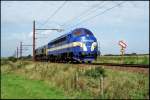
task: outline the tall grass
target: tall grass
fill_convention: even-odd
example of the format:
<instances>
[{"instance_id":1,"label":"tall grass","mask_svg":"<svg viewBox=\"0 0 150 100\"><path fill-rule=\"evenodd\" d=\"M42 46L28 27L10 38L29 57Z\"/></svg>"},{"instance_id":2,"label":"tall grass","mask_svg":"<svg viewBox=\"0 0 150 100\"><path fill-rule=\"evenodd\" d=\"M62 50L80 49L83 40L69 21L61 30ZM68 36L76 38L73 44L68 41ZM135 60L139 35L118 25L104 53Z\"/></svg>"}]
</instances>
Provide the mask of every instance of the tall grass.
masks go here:
<instances>
[{"instance_id":1,"label":"tall grass","mask_svg":"<svg viewBox=\"0 0 150 100\"><path fill-rule=\"evenodd\" d=\"M12 72L16 74L25 76L27 78L34 80L39 80L43 81L51 86L54 86L65 91L65 95L70 98L83 98L81 99L89 98L93 99L94 98L114 99L145 99L149 98L149 76L148 76L141 74L125 72L118 71L114 71L109 69L105 69L105 72L106 76L104 79L104 93L103 98L100 94L99 85L100 84L99 79L86 75L87 71L91 69L94 76L93 68L94 70L96 66L83 66L71 64L58 64L54 63L38 62L33 63L31 62L23 62L17 61L16 63L12 63L12 65L8 65L9 67L16 66L21 66L14 69ZM4 64L2 68L6 68ZM3 70L4 73L7 70ZM99 66L99 67L103 67L101 66Z\"/></svg>"}]
</instances>

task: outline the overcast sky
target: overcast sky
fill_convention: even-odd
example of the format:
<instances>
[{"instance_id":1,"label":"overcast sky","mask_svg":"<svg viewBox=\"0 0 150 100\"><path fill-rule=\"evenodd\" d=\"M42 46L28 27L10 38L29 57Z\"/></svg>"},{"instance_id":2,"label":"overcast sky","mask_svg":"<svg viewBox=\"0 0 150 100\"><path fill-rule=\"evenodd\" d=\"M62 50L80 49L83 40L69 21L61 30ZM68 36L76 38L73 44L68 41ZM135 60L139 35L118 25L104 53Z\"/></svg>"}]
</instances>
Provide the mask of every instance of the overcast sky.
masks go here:
<instances>
[{"instance_id":1,"label":"overcast sky","mask_svg":"<svg viewBox=\"0 0 150 100\"><path fill-rule=\"evenodd\" d=\"M36 36L39 37L43 37L36 40L37 45L35 46L38 47L44 45L53 39L74 29L80 27L87 28L93 32L97 39L100 45L100 49L102 54L120 54L120 48L118 44L118 40L123 40L127 43L126 53L134 53L132 52L141 53L149 53L149 1L128 1L124 2L120 1L66 1L1 1L1 56L4 57L13 55L21 40L25 44L32 44L32 28L33 20L37 21L36 22L36 28L62 28L66 31L60 33L55 31L46 31L44 32L36 31L40 34ZM29 46L29 50L23 52L23 55L27 55L32 54L32 50ZM121 6L113 7L120 3L122 3ZM111 10L106 10L111 8ZM103 13L103 11L107 11Z\"/></svg>"}]
</instances>

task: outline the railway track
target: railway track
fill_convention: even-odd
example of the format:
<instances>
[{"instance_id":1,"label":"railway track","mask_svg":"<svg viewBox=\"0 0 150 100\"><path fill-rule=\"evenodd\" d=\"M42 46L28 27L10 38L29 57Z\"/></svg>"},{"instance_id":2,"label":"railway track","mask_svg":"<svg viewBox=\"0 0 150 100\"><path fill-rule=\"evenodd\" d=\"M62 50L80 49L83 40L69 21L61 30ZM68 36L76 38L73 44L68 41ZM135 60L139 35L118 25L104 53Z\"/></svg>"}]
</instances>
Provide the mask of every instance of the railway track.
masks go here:
<instances>
[{"instance_id":1,"label":"railway track","mask_svg":"<svg viewBox=\"0 0 150 100\"><path fill-rule=\"evenodd\" d=\"M110 63L69 63L72 64L79 64L84 66L89 65L96 65L109 66L123 67L129 67L142 68L149 68L149 65L141 64L124 64ZM55 63L61 63L63 64L68 62L63 62L65 63L61 62L52 62ZM38 61L41 62L47 62L45 61Z\"/></svg>"},{"instance_id":2,"label":"railway track","mask_svg":"<svg viewBox=\"0 0 150 100\"><path fill-rule=\"evenodd\" d=\"M105 68L111 69L114 70L125 71L135 73L141 73L147 75L149 75L149 65L137 64L121 64L107 63L92 63L90 64L83 64L79 65L83 67L85 66L88 65L96 66L94 65L98 66L99 65L104 67Z\"/></svg>"},{"instance_id":3,"label":"railway track","mask_svg":"<svg viewBox=\"0 0 150 100\"><path fill-rule=\"evenodd\" d=\"M112 66L125 67L131 67L144 68L149 68L149 65L139 64L123 64L109 63L93 63L89 64L86 65L99 65L108 66Z\"/></svg>"}]
</instances>

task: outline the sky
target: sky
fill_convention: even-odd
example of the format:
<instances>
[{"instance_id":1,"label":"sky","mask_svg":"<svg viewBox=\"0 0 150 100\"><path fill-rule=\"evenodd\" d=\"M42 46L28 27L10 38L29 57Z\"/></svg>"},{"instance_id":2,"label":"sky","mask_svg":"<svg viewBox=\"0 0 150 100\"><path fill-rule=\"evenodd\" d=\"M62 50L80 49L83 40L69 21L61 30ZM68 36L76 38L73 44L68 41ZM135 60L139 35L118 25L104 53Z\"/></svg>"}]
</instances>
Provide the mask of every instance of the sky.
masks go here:
<instances>
[{"instance_id":1,"label":"sky","mask_svg":"<svg viewBox=\"0 0 150 100\"><path fill-rule=\"evenodd\" d=\"M1 56L4 57L12 56L15 52L17 47L20 48L20 42L22 41L24 45L32 45L33 20L35 20L35 24L36 28L52 28L65 29L61 32L54 31L48 30L50 31L36 31L37 35L36 44L36 48L46 44L57 37L67 33L76 28L86 28L92 31L95 36L98 40L99 48L102 54L120 54L120 47L118 44L119 41L122 40L127 44L127 48L125 49L125 53L137 53L142 54L149 53L149 2L147 1L89 1L1 1ZM32 47L24 47L24 49L29 49L23 51L23 56L31 54L32 55Z\"/></svg>"}]
</instances>

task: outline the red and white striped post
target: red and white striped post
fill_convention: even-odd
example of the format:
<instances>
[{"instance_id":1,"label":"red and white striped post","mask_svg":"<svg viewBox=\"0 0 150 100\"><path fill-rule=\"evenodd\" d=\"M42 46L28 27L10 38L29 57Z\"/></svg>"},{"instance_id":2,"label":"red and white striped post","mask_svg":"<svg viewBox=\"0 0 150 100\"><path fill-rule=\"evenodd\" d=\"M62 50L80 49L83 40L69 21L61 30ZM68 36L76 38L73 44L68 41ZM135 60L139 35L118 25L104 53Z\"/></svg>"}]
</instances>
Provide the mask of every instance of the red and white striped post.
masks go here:
<instances>
[{"instance_id":1,"label":"red and white striped post","mask_svg":"<svg viewBox=\"0 0 150 100\"><path fill-rule=\"evenodd\" d=\"M121 46L121 50L120 51L122 56L122 60L121 60L123 64L123 56L125 52L125 48L127 47L126 43L122 40L120 41L119 42L119 46Z\"/></svg>"}]
</instances>

